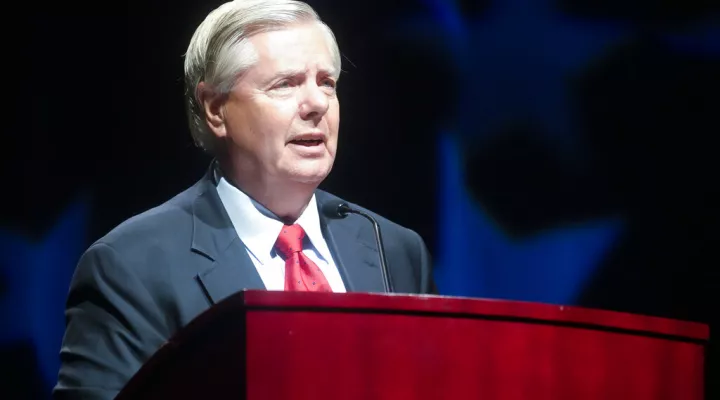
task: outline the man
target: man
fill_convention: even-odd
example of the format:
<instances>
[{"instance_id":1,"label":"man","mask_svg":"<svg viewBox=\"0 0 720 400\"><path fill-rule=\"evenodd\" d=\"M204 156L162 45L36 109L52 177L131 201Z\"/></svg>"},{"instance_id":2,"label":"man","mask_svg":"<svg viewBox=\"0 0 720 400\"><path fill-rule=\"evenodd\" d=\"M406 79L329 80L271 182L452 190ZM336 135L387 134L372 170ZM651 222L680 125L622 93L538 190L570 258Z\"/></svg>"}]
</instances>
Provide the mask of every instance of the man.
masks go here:
<instances>
[{"instance_id":1,"label":"man","mask_svg":"<svg viewBox=\"0 0 720 400\"><path fill-rule=\"evenodd\" d=\"M332 32L306 3L286 0L260 1L240 0L224 4L210 14L194 33L186 55L185 67L190 128L197 143L216 158L201 181L162 205L127 220L91 246L80 259L67 300L67 327L61 350L61 365L55 398L112 399L143 363L173 334L212 305L243 289L383 292L383 284L372 225L358 216L331 220L320 211L323 205L338 198L316 188L331 171L336 153L339 122L339 103L335 92L340 71L340 54ZM381 226L390 274L396 293L434 293L429 254L421 238L415 233L374 214Z\"/></svg>"}]
</instances>

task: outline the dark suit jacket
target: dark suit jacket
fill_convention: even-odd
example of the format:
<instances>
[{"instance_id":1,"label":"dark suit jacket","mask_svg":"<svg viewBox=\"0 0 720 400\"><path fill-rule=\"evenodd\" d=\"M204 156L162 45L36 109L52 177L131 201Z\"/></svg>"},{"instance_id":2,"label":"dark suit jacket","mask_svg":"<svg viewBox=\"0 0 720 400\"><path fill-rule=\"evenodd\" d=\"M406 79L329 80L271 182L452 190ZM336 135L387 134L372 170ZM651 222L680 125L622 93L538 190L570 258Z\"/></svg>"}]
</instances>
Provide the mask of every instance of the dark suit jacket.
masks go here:
<instances>
[{"instance_id":1,"label":"dark suit jacket","mask_svg":"<svg viewBox=\"0 0 720 400\"><path fill-rule=\"evenodd\" d=\"M60 353L61 363L58 382L53 394L56 399L111 399L151 355L177 331L198 315L225 297L244 289L264 289L263 283L237 234L217 194L211 168L199 182L162 205L127 220L95 243L82 255L72 281L66 307L66 330ZM372 225L362 217L351 215L344 219L326 219L321 214L322 231L348 291L383 292L383 284ZM396 292L407 293L434 293L430 257L422 238L416 233L368 211L381 225L389 272ZM319 189L316 193L318 206L336 197Z\"/></svg>"}]
</instances>

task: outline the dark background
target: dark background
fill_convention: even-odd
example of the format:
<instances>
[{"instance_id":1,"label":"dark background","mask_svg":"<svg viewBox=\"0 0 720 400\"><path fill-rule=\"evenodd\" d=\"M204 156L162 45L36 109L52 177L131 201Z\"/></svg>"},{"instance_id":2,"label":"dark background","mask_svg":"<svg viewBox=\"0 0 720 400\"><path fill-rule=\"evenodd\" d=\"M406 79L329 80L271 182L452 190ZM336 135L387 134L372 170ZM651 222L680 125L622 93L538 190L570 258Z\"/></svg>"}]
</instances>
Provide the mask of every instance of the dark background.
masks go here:
<instances>
[{"instance_id":1,"label":"dark background","mask_svg":"<svg viewBox=\"0 0 720 400\"><path fill-rule=\"evenodd\" d=\"M339 92L342 118L337 166L322 188L369 208L419 232L432 250L441 294L513 299L602 308L705 322L718 329L720 222L716 136L720 131L720 34L717 2L699 0L679 2L600 0L389 1L311 2L335 32L345 59ZM3 15L4 75L3 205L0 209L0 386L1 398L46 398L56 379L64 297L77 258L90 243L123 220L165 200L194 183L204 172L210 159L193 146L186 123L182 94L183 53L195 28L219 2L187 1L95 4L21 3ZM718 395L717 351L711 341L708 377L709 398Z\"/></svg>"}]
</instances>

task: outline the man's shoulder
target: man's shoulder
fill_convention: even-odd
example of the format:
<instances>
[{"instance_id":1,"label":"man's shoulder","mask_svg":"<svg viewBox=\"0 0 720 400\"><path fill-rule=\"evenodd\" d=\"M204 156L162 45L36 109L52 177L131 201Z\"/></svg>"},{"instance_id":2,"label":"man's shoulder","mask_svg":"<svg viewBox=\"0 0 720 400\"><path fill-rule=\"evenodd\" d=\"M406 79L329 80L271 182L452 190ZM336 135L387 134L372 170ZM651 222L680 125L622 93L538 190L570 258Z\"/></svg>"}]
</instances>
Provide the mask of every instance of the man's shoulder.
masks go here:
<instances>
[{"instance_id":1,"label":"man's shoulder","mask_svg":"<svg viewBox=\"0 0 720 400\"><path fill-rule=\"evenodd\" d=\"M427 247L421 236L415 231L391 220L361 205L348 201L326 192L320 192L317 197L322 208L324 202L342 201L352 208L367 214L374 218L379 224L383 239L383 246L389 264L394 287L398 292L411 293L438 293L433 282L431 272L432 264L431 257ZM356 218L349 216L344 220L350 220L354 222L346 222L355 226L360 230L356 240L363 242L373 248L375 244L375 237L371 224L363 218Z\"/></svg>"},{"instance_id":2,"label":"man's shoulder","mask_svg":"<svg viewBox=\"0 0 720 400\"><path fill-rule=\"evenodd\" d=\"M140 250L144 248L170 245L190 237L193 225L193 205L198 196L203 192L202 186L198 183L177 194L168 200L133 216L123 221L97 240L94 244L103 244L111 247L120 252L128 252Z\"/></svg>"}]
</instances>

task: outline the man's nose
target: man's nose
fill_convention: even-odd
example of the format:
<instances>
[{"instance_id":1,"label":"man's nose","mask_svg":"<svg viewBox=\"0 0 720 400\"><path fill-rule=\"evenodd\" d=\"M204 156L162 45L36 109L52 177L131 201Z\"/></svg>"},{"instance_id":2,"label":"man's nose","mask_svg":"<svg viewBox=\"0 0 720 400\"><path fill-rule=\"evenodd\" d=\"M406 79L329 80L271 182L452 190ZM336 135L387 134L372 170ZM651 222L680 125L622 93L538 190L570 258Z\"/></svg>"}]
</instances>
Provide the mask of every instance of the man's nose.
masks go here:
<instances>
[{"instance_id":1,"label":"man's nose","mask_svg":"<svg viewBox=\"0 0 720 400\"><path fill-rule=\"evenodd\" d=\"M329 105L328 94L321 89L317 84L310 84L305 86L301 92L300 113L301 117L306 120L320 118L327 112Z\"/></svg>"}]
</instances>

